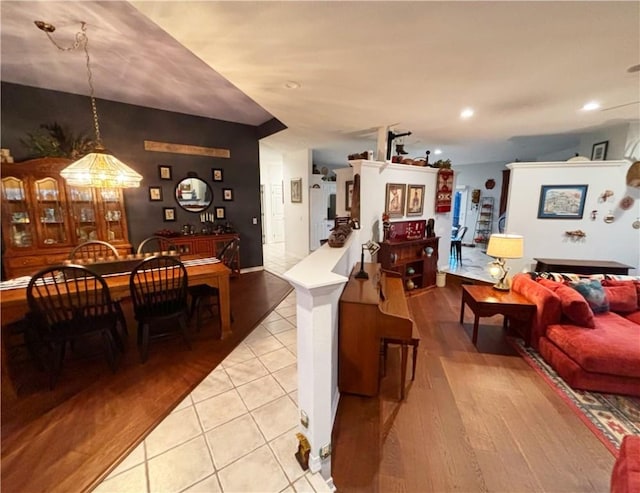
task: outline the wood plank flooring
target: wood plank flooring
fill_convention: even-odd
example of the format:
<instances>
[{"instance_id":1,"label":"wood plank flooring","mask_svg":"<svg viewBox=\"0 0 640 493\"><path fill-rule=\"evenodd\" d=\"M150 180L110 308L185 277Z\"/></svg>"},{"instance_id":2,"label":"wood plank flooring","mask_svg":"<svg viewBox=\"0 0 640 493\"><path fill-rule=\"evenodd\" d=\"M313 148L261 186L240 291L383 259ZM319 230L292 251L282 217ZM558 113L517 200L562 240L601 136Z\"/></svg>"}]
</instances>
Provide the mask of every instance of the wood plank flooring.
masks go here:
<instances>
[{"instance_id":1,"label":"wood plank flooring","mask_svg":"<svg viewBox=\"0 0 640 493\"><path fill-rule=\"evenodd\" d=\"M21 364L19 400L2 400L2 458L1 462L2 492L70 492L87 491L94 487L214 368L237 346L256 325L281 302L291 290L290 285L273 274L262 271L245 274L230 281L233 318L232 335L223 341L216 339L217 319L204 324L200 332L192 334L192 350L188 349L180 337L150 343L148 363L140 365L135 340L135 326L127 306L129 333L128 349L116 373L111 373L104 358L75 358L71 355L67 358L57 387L52 391L48 390L46 375L33 370L29 360Z\"/></svg>"},{"instance_id":2,"label":"wood plank flooring","mask_svg":"<svg viewBox=\"0 0 640 493\"><path fill-rule=\"evenodd\" d=\"M434 289L408 299L410 308L421 332L416 378L408 388L406 402L398 402L399 368L399 349L390 350L386 376L382 379L380 395L375 399L342 394L333 433L332 479L340 492L573 492L608 492L614 457L563 401L505 341L500 316L481 319L477 348L471 343L472 315L467 308L464 328L458 324L461 293L460 280L447 275L447 287Z\"/></svg>"}]
</instances>

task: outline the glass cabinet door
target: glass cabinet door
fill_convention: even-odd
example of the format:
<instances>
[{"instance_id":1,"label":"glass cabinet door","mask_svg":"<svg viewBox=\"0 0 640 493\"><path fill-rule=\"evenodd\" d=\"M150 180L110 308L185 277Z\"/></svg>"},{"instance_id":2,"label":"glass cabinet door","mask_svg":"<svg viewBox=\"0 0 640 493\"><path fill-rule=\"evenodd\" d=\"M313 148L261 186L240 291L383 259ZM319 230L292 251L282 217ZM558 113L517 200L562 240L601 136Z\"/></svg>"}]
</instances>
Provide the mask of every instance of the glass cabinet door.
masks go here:
<instances>
[{"instance_id":1,"label":"glass cabinet door","mask_svg":"<svg viewBox=\"0 0 640 493\"><path fill-rule=\"evenodd\" d=\"M34 182L34 188L36 203L36 215L40 228L40 233L39 238L43 245L49 246L68 243L68 239L66 229L63 202L60 191L59 182L55 178L47 177Z\"/></svg>"},{"instance_id":2,"label":"glass cabinet door","mask_svg":"<svg viewBox=\"0 0 640 493\"><path fill-rule=\"evenodd\" d=\"M35 237L33 229L34 225L28 207L24 181L14 177L7 177L2 179L3 220L9 224L8 235L5 239L12 247L21 248L25 248L32 247Z\"/></svg>"},{"instance_id":3,"label":"glass cabinet door","mask_svg":"<svg viewBox=\"0 0 640 493\"><path fill-rule=\"evenodd\" d=\"M68 197L71 215L74 221L75 235L78 243L99 239L98 222L98 214L95 200L94 189L89 187L69 187Z\"/></svg>"},{"instance_id":4,"label":"glass cabinet door","mask_svg":"<svg viewBox=\"0 0 640 493\"><path fill-rule=\"evenodd\" d=\"M122 198L121 191L117 189L106 189L99 189L104 209L104 217L106 225L106 241L113 242L124 241L126 237L125 232L126 225L124 222L124 206Z\"/></svg>"}]
</instances>

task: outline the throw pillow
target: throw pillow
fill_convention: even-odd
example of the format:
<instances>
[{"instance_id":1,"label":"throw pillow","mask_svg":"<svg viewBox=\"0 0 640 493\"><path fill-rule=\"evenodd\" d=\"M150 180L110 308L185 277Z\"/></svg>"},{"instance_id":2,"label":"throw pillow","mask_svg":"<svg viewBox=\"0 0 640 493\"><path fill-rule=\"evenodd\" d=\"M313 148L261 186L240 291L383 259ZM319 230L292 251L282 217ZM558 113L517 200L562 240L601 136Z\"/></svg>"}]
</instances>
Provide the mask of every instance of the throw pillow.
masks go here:
<instances>
[{"instance_id":1,"label":"throw pillow","mask_svg":"<svg viewBox=\"0 0 640 493\"><path fill-rule=\"evenodd\" d=\"M628 282L618 285L610 286L604 285L603 288L609 303L611 311L624 313L628 312L632 312L638 309L638 298L636 288L632 282Z\"/></svg>"},{"instance_id":2,"label":"throw pillow","mask_svg":"<svg viewBox=\"0 0 640 493\"><path fill-rule=\"evenodd\" d=\"M584 327L591 328L595 328L594 314L584 297L574 289L559 282L550 281L546 279L539 279L538 282L545 287L553 291L560 299L562 312L565 317L575 324Z\"/></svg>"},{"instance_id":3,"label":"throw pillow","mask_svg":"<svg viewBox=\"0 0 640 493\"><path fill-rule=\"evenodd\" d=\"M605 279L602 283L604 287L608 287L615 286L613 287L622 286L626 286L630 285L635 287L638 304L637 305L637 309L640 309L640 280L633 279L623 280L609 279Z\"/></svg>"},{"instance_id":4,"label":"throw pillow","mask_svg":"<svg viewBox=\"0 0 640 493\"><path fill-rule=\"evenodd\" d=\"M600 281L596 280L581 280L583 281L571 282L570 281L569 286L574 289L584 297L595 315L597 313L604 313L609 311L609 302Z\"/></svg>"}]
</instances>

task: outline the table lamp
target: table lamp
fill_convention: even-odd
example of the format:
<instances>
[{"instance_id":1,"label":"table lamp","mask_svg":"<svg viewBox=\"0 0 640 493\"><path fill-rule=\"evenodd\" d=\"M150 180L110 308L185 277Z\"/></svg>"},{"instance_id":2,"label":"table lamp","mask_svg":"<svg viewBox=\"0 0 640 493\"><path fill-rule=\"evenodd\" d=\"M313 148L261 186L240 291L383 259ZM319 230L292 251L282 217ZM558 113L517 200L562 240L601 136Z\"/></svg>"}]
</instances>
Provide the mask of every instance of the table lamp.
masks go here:
<instances>
[{"instance_id":1,"label":"table lamp","mask_svg":"<svg viewBox=\"0 0 640 493\"><path fill-rule=\"evenodd\" d=\"M361 253L360 272L356 273L355 278L360 279L368 279L369 277L367 273L364 269L364 253L366 249L372 256L380 249L380 245L373 241L369 240L368 242L362 245Z\"/></svg>"},{"instance_id":2,"label":"table lamp","mask_svg":"<svg viewBox=\"0 0 640 493\"><path fill-rule=\"evenodd\" d=\"M494 279L498 279L498 283L494 284L493 288L498 290L509 291L510 287L506 280L507 275L509 268L505 266L505 259L519 258L523 257L523 236L519 235L499 234L492 234L489 239L487 251L486 254L497 259L490 263L489 272Z\"/></svg>"}]
</instances>

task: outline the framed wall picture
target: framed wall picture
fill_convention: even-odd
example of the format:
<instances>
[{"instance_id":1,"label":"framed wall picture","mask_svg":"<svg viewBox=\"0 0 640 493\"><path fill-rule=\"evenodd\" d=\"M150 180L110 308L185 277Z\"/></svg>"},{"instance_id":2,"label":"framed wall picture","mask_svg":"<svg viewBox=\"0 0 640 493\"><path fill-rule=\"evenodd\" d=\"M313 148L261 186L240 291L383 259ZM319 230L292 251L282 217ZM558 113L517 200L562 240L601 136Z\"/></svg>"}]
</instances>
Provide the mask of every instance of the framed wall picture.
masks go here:
<instances>
[{"instance_id":1,"label":"framed wall picture","mask_svg":"<svg viewBox=\"0 0 640 493\"><path fill-rule=\"evenodd\" d=\"M302 203L302 177L297 179L291 179L291 203Z\"/></svg>"},{"instance_id":2,"label":"framed wall picture","mask_svg":"<svg viewBox=\"0 0 640 493\"><path fill-rule=\"evenodd\" d=\"M389 216L390 217L400 217L404 216L406 185L404 184L398 184L388 183L386 186L385 209Z\"/></svg>"},{"instance_id":3,"label":"framed wall picture","mask_svg":"<svg viewBox=\"0 0 640 493\"><path fill-rule=\"evenodd\" d=\"M152 201L161 201L163 200L162 191L162 187L156 186L149 186L149 200Z\"/></svg>"},{"instance_id":4,"label":"framed wall picture","mask_svg":"<svg viewBox=\"0 0 640 493\"><path fill-rule=\"evenodd\" d=\"M174 222L176 219L176 208L174 207L164 207L163 210L163 218L165 222Z\"/></svg>"},{"instance_id":5,"label":"framed wall picture","mask_svg":"<svg viewBox=\"0 0 640 493\"><path fill-rule=\"evenodd\" d=\"M582 219L587 191L589 185L556 185L544 186L541 187L538 215L539 219Z\"/></svg>"},{"instance_id":6,"label":"framed wall picture","mask_svg":"<svg viewBox=\"0 0 640 493\"><path fill-rule=\"evenodd\" d=\"M229 188L224 188L222 189L223 201L233 201L233 189Z\"/></svg>"},{"instance_id":7,"label":"framed wall picture","mask_svg":"<svg viewBox=\"0 0 640 493\"><path fill-rule=\"evenodd\" d=\"M223 171L224 170L216 168L212 169L212 180L215 182L222 182L223 180Z\"/></svg>"},{"instance_id":8,"label":"framed wall picture","mask_svg":"<svg viewBox=\"0 0 640 493\"><path fill-rule=\"evenodd\" d=\"M162 180L171 180L172 178L172 167L170 166L164 165L160 165L158 166L159 174L159 178Z\"/></svg>"},{"instance_id":9,"label":"framed wall picture","mask_svg":"<svg viewBox=\"0 0 640 493\"><path fill-rule=\"evenodd\" d=\"M454 170L441 168L438 172L436 187L436 192L435 213L441 213L450 212L453 193ZM478 189L478 201L480 191Z\"/></svg>"},{"instance_id":10,"label":"framed wall picture","mask_svg":"<svg viewBox=\"0 0 640 493\"><path fill-rule=\"evenodd\" d=\"M422 215L424 206L425 185L408 185L407 190L406 215L409 216L413 216Z\"/></svg>"},{"instance_id":11,"label":"framed wall picture","mask_svg":"<svg viewBox=\"0 0 640 493\"><path fill-rule=\"evenodd\" d=\"M592 147L591 160L594 161L605 160L606 158L608 146L608 141L604 141L595 144L594 143Z\"/></svg>"},{"instance_id":12,"label":"framed wall picture","mask_svg":"<svg viewBox=\"0 0 640 493\"><path fill-rule=\"evenodd\" d=\"M354 182L352 179L351 181L347 181L345 184L345 209L349 211L351 210L353 199Z\"/></svg>"},{"instance_id":13,"label":"framed wall picture","mask_svg":"<svg viewBox=\"0 0 640 493\"><path fill-rule=\"evenodd\" d=\"M218 220L225 219L226 217L226 212L225 207L215 207L215 219Z\"/></svg>"}]
</instances>

